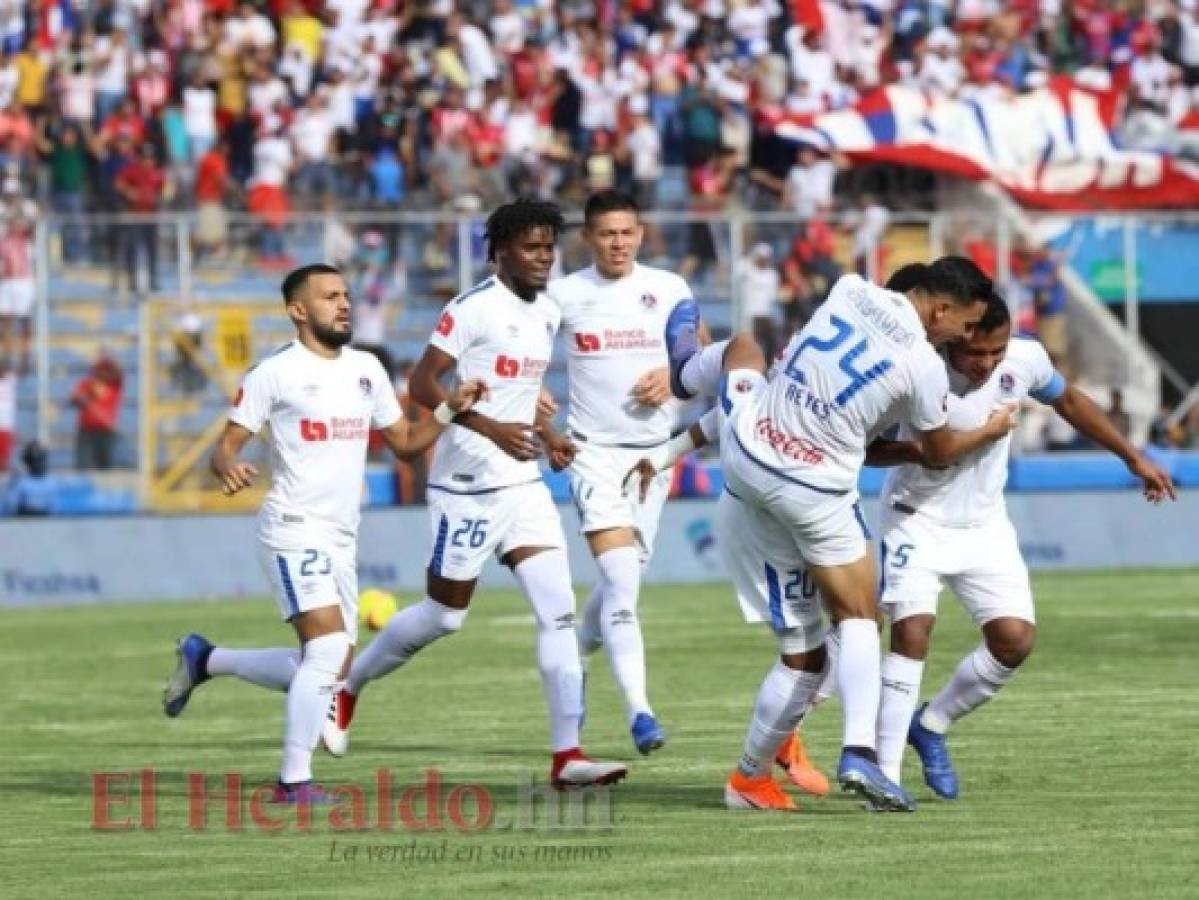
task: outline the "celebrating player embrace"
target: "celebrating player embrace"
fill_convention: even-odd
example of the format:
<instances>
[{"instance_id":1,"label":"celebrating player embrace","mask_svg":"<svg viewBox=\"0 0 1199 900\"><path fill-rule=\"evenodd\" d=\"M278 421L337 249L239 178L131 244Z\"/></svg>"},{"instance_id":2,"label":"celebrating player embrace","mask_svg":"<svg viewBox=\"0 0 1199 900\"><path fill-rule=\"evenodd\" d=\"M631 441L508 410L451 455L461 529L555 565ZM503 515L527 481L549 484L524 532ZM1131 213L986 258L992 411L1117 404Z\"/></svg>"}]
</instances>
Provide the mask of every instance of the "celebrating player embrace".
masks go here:
<instances>
[{"instance_id":1,"label":"celebrating player embrace","mask_svg":"<svg viewBox=\"0 0 1199 900\"><path fill-rule=\"evenodd\" d=\"M384 368L373 355L349 348L351 299L344 279L336 268L317 264L296 269L285 278L281 290L298 337L247 373L210 463L229 496L251 485L258 474L254 466L238 457L252 436L268 425L274 479L259 513L260 557L284 619L294 626L302 648L232 649L217 647L195 632L179 642L179 663L164 692L164 712L173 718L183 711L195 687L214 676L229 675L288 694L282 763L274 800L278 802L310 802L321 799L320 787L312 784L311 759L327 709L355 644L357 623L356 545L369 430L379 429L386 443L400 458L422 454L444 430L443 422L487 396L483 381L469 378L446 397L435 421L412 424L404 417Z\"/></svg>"},{"instance_id":2,"label":"celebrating player embrace","mask_svg":"<svg viewBox=\"0 0 1199 900\"><path fill-rule=\"evenodd\" d=\"M947 749L945 734L952 724L993 697L1012 677L1031 652L1035 634L1033 600L1028 573L1003 501L1011 436L984 446L942 469L907 464L891 470L883 491L880 556L883 607L891 623L890 652L883 661L878 753L884 772L898 783L905 741L911 743L921 758L925 780L937 795L950 800L958 795L958 780ZM1008 304L996 294L970 336L945 348L952 396L948 421L955 427L968 428L978 424L998 405L1033 399L1050 405L1078 431L1121 458L1143 485L1146 498L1155 503L1176 496L1170 477L1128 443L1098 406L1056 372L1045 349L1035 340L1012 337ZM961 660L948 683L914 716L942 583L948 584L982 633L983 643Z\"/></svg>"}]
</instances>

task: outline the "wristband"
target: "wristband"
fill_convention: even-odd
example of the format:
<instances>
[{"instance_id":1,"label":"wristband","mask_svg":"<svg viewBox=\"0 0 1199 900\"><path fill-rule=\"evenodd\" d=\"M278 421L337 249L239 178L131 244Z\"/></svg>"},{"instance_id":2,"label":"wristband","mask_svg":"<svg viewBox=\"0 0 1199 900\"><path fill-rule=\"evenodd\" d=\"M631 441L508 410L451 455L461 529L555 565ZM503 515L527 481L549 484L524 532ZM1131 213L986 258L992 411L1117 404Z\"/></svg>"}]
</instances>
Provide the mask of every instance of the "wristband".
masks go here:
<instances>
[{"instance_id":1,"label":"wristband","mask_svg":"<svg viewBox=\"0 0 1199 900\"><path fill-rule=\"evenodd\" d=\"M688 429L673 438L664 445L655 449L647 458L654 467L655 472L659 473L672 466L681 458L696 447Z\"/></svg>"},{"instance_id":2,"label":"wristband","mask_svg":"<svg viewBox=\"0 0 1199 900\"><path fill-rule=\"evenodd\" d=\"M457 413L448 403L443 401L433 411L433 416L436 421L443 426L447 426L451 424Z\"/></svg>"}]
</instances>

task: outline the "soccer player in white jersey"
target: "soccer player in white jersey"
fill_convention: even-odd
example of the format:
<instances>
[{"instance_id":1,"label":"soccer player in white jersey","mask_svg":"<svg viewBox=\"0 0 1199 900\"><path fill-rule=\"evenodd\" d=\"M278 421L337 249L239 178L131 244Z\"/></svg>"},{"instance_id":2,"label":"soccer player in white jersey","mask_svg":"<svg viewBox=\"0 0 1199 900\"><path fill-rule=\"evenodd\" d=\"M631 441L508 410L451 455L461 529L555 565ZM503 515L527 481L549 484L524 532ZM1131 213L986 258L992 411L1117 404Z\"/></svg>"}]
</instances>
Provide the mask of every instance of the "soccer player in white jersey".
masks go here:
<instances>
[{"instance_id":1,"label":"soccer player in white jersey","mask_svg":"<svg viewBox=\"0 0 1199 900\"><path fill-rule=\"evenodd\" d=\"M330 701L355 643L357 620L356 540L369 431L375 427L398 457L416 456L431 446L455 411L466 411L486 390L482 380L464 382L446 401L437 421L411 425L403 416L386 373L374 355L349 348L351 297L338 269L320 264L300 268L286 276L281 290L298 337L248 372L210 462L225 494L232 495L252 484L258 471L238 456L251 437L268 424L274 479L259 514L260 557L284 618L296 629L301 648L231 649L215 646L195 632L179 642L179 663L164 692L164 710L169 717L179 716L196 686L217 675L233 675L260 686L287 692L286 719L281 770L274 797L276 802L318 802L324 793L312 783L311 759Z\"/></svg>"},{"instance_id":2,"label":"soccer player in white jersey","mask_svg":"<svg viewBox=\"0 0 1199 900\"><path fill-rule=\"evenodd\" d=\"M536 462L539 437L554 468L563 468L572 460L575 447L536 415L538 398L560 320L559 307L544 293L564 220L553 204L521 200L499 207L487 221L487 243L497 273L448 304L410 380L411 395L420 404L436 408L446 397L440 380L455 368L459 377L484 379L490 386L490 398L459 417L436 445L427 488L434 544L427 572L427 597L397 614L354 662L344 690L339 692L323 735L328 750L344 754L357 698L366 684L407 663L420 649L462 628L476 583L486 559L493 554L511 570L536 617L537 662L548 706L553 757L550 779L559 788L612 783L628 773L625 765L588 759L578 745L582 708L582 673L575 630L575 602L560 519Z\"/></svg>"},{"instance_id":3,"label":"soccer player in white jersey","mask_svg":"<svg viewBox=\"0 0 1199 900\"><path fill-rule=\"evenodd\" d=\"M636 201L622 192L607 189L590 197L585 206L583 236L593 255L593 265L549 284L548 293L560 308L567 351L569 383L569 435L578 449L569 471L572 494L597 571L597 582L583 610L578 630L581 653L589 655L603 646L624 701L633 744L645 755L665 744L665 735L649 705L644 647L637 610L642 568L648 563L669 485L668 471L648 482L642 504L626 496L621 485L627 472L640 457L670 441L676 407L670 392L664 334L666 320L679 303L693 302L688 284L675 273L638 264L636 258L644 234Z\"/></svg>"},{"instance_id":4,"label":"soccer player in white jersey","mask_svg":"<svg viewBox=\"0 0 1199 900\"><path fill-rule=\"evenodd\" d=\"M891 623L890 652L883 661L878 753L881 766L891 779L898 782L905 740L918 750L927 784L940 797L951 799L958 795L958 780L947 749L945 734L952 724L996 695L1030 654L1036 633L1030 579L1003 501L1010 447L1010 436L970 453L945 469L906 465L891 470L882 494L882 605ZM1007 303L996 295L971 336L946 348L950 387L959 402L951 403L949 422L956 427L974 427L996 406L1029 398L1048 404L1081 433L1118 456L1142 483L1145 497L1155 503L1176 495L1169 476L1134 448L1112 425L1102 409L1056 372L1045 349L1035 340L1012 337ZM983 642L961 660L947 684L916 713L922 675L942 583L948 584L983 635Z\"/></svg>"},{"instance_id":5,"label":"soccer player in white jersey","mask_svg":"<svg viewBox=\"0 0 1199 900\"><path fill-rule=\"evenodd\" d=\"M767 595L772 616L791 600L779 625L780 659L763 684L742 759L726 785L726 804L741 808L794 808L768 773L775 754L819 688L826 662L819 596L839 631L841 647L836 663L845 721L838 782L884 808L914 810L914 802L877 766L875 729L879 703L879 639L877 627L877 582L857 498L857 479L867 445L881 423L895 416L909 422L924 442L927 457L943 465L1011 430L1011 409L1000 410L972 432L956 432L947 427L947 376L931 345L962 337L982 315L991 291L990 281L969 261L950 256L923 268L919 283L903 295L879 288L852 274L840 279L819 311L785 350L777 377L764 385L727 367L721 403L731 413L722 435L721 458L727 486L718 517L718 540L732 559L734 584L745 602ZM667 323L668 350L679 387L691 394L687 371L696 358L696 320L678 317Z\"/></svg>"}]
</instances>

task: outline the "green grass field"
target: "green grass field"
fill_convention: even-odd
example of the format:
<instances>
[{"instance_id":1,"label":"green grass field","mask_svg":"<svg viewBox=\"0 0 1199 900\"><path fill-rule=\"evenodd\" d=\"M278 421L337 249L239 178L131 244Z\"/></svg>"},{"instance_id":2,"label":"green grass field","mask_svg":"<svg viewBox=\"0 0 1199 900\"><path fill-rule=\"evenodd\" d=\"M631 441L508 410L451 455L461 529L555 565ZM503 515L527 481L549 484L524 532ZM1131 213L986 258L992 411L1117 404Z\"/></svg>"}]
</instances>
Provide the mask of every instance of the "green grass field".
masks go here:
<instances>
[{"instance_id":1,"label":"green grass field","mask_svg":"<svg viewBox=\"0 0 1199 900\"><path fill-rule=\"evenodd\" d=\"M292 825L279 834L224 830L222 807L213 806L204 833L187 828L186 772L206 771L213 789L224 772L240 772L250 784L274 779L284 698L230 679L205 685L178 721L162 717L159 697L177 635L193 628L232 646L278 646L290 636L269 602L109 606L0 613L1 710L11 744L0 779L2 896L326 896L635 895L859 897L1195 897L1199 892L1197 637L1199 633L1199 572L1048 574L1036 579L1041 642L1025 670L1000 699L959 725L952 736L964 794L957 803L935 802L909 757L904 779L922 803L917 815L870 815L848 798L803 799L799 815L726 812L721 785L737 756L755 690L774 653L768 631L743 625L723 587L649 588L643 601L653 700L672 740L665 750L634 767L612 798L612 828L557 831L334 832L323 811L309 834ZM447 785L480 784L491 793L498 814L512 817L518 778L547 774L545 711L532 657L532 623L516 593L480 595L464 632L364 694L348 758L317 757L319 779L372 787L377 768L388 767L397 786L419 782L426 767L438 767ZM157 829L102 833L92 830L93 771L157 771ZM595 660L585 743L592 754L634 758L605 662ZM934 691L976 636L952 602L946 602L924 693ZM812 714L806 729L813 756L827 768L835 762L841 712L834 703ZM138 813L137 799L114 817Z\"/></svg>"}]
</instances>

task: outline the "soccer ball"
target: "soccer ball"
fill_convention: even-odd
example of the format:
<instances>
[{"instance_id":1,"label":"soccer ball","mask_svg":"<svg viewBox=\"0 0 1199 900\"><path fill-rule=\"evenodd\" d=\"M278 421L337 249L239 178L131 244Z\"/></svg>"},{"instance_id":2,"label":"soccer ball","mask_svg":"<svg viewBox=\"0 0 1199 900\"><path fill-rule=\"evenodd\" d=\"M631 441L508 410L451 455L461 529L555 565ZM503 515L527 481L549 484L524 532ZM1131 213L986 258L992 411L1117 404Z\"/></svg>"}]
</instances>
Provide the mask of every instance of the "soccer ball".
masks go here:
<instances>
[{"instance_id":1,"label":"soccer ball","mask_svg":"<svg viewBox=\"0 0 1199 900\"><path fill-rule=\"evenodd\" d=\"M397 601L394 595L384 590L376 588L370 588L361 593L359 599L359 615L361 623L371 631L377 631L383 628L391 617L397 610Z\"/></svg>"}]
</instances>

